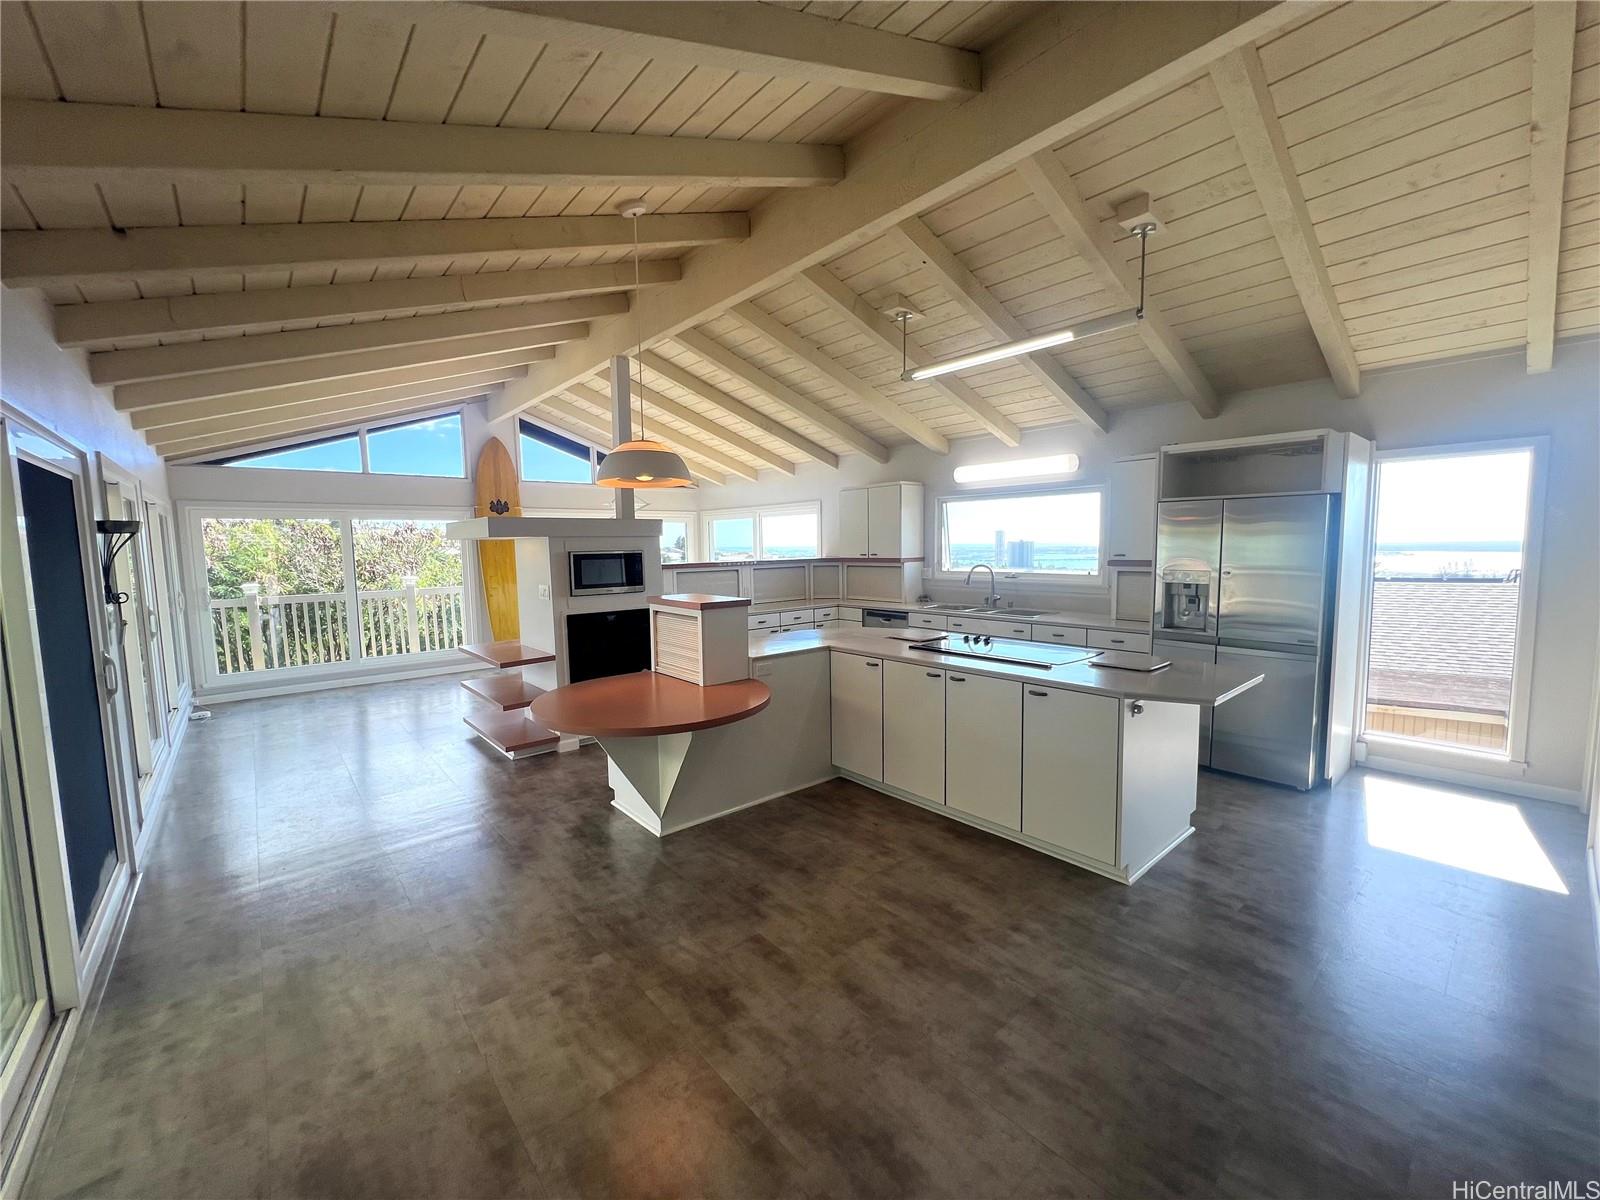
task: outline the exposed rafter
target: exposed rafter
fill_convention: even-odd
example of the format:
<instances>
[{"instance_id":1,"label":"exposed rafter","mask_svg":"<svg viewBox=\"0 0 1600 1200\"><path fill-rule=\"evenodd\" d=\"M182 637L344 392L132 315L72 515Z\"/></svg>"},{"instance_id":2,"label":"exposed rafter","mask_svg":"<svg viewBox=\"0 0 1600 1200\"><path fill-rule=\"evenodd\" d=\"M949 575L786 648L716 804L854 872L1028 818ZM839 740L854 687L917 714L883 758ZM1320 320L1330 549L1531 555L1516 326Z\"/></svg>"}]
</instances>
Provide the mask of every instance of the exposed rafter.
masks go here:
<instances>
[{"instance_id":1,"label":"exposed rafter","mask_svg":"<svg viewBox=\"0 0 1600 1200\"><path fill-rule=\"evenodd\" d=\"M902 431L927 448L940 455L950 451L947 439L880 391L840 365L818 347L752 303L744 303L731 310L734 315L788 354L807 364L877 416Z\"/></svg>"},{"instance_id":2,"label":"exposed rafter","mask_svg":"<svg viewBox=\"0 0 1600 1200\"><path fill-rule=\"evenodd\" d=\"M253 396L229 397L145 410L134 415L135 426L154 442L193 435L199 425L217 421L219 428L251 428L275 422L315 422L325 415L451 393L482 392L521 376L526 368L512 367L451 377L447 379L395 385L333 397L318 397L264 406Z\"/></svg>"},{"instance_id":3,"label":"exposed rafter","mask_svg":"<svg viewBox=\"0 0 1600 1200\"><path fill-rule=\"evenodd\" d=\"M1210 74L1259 199L1339 395L1353 398L1360 394L1360 369L1334 290L1259 57L1254 46L1242 47L1212 65Z\"/></svg>"},{"instance_id":4,"label":"exposed rafter","mask_svg":"<svg viewBox=\"0 0 1600 1200\"><path fill-rule=\"evenodd\" d=\"M634 288L634 267L630 262L587 266L510 271L272 289L56 306L54 313L56 340L61 346L74 347L146 337L218 333L341 317L404 317L422 309L536 301L626 291ZM639 284L646 287L676 282L682 274L677 260L646 260L639 264Z\"/></svg>"},{"instance_id":5,"label":"exposed rafter","mask_svg":"<svg viewBox=\"0 0 1600 1200\"><path fill-rule=\"evenodd\" d=\"M499 388L499 382L441 391L436 387L409 390L405 396L374 401L360 395L336 403L295 406L292 416L284 410L269 410L163 427L149 432L150 440L160 454L167 455L176 447L255 442L302 433L310 434L347 425L441 407L491 394Z\"/></svg>"},{"instance_id":6,"label":"exposed rafter","mask_svg":"<svg viewBox=\"0 0 1600 1200\"><path fill-rule=\"evenodd\" d=\"M551 397L539 405L537 411L555 416L568 423L587 430L600 447L609 447L612 441L610 416L592 413L574 399L586 399L591 393L582 384L575 389L563 394L562 398ZM695 477L720 485L726 482L726 477L719 471L693 456L685 453L686 464ZM593 399L587 401L599 405L601 400ZM610 397L606 396L603 403L609 405Z\"/></svg>"},{"instance_id":7,"label":"exposed rafter","mask_svg":"<svg viewBox=\"0 0 1600 1200\"><path fill-rule=\"evenodd\" d=\"M824 266L819 265L802 272L801 277L815 292L848 320L854 328L868 336L881 348L896 356L902 353L902 334L900 328L873 308ZM1014 446L1020 443L1020 432L1014 423L968 385L955 378L937 378L924 381L923 385L943 397L946 401L978 422L1005 444ZM908 340L904 345L906 362L917 367L930 360L924 351Z\"/></svg>"},{"instance_id":8,"label":"exposed rafter","mask_svg":"<svg viewBox=\"0 0 1600 1200\"><path fill-rule=\"evenodd\" d=\"M632 380L629 387L635 392L641 392L650 407L698 430L767 466L791 475L795 473L795 466L790 460L728 429L725 422L679 403L647 385L641 386L637 380ZM603 377L609 384L610 376L609 369Z\"/></svg>"},{"instance_id":9,"label":"exposed rafter","mask_svg":"<svg viewBox=\"0 0 1600 1200\"><path fill-rule=\"evenodd\" d=\"M627 250L633 246L633 222L619 216L585 216L163 228L7 231L0 261L0 279L13 288L101 278L183 279L203 273L399 262L443 263L467 255ZM640 245L645 248L675 248L743 240L750 233L747 213L652 214L639 220Z\"/></svg>"},{"instance_id":10,"label":"exposed rafter","mask_svg":"<svg viewBox=\"0 0 1600 1200\"><path fill-rule=\"evenodd\" d=\"M843 176L843 154L839 147L789 143L381 121L333 117L191 110L8 99L0 116L0 161L12 183L105 178L225 182L256 186L280 183L373 186L673 186L778 188L827 186Z\"/></svg>"},{"instance_id":11,"label":"exposed rafter","mask_svg":"<svg viewBox=\"0 0 1600 1200\"><path fill-rule=\"evenodd\" d=\"M459 387L462 375L480 379L498 371L520 376L527 363L554 353L548 349L510 352L453 362L388 370L347 377L138 409L129 416L133 427L140 430L224 413L263 410L306 401L324 401L375 390L432 383L440 389Z\"/></svg>"},{"instance_id":12,"label":"exposed rafter","mask_svg":"<svg viewBox=\"0 0 1600 1200\"><path fill-rule=\"evenodd\" d=\"M1017 170L1075 254L1087 264L1103 290L1121 305L1134 306L1139 298L1139 275L1118 252L1110 235L1083 202L1069 172L1054 153L1047 151L1022 161ZM1135 328L1141 339L1180 392L1203 417L1215 416L1218 411L1216 392L1153 301L1146 299L1143 317Z\"/></svg>"},{"instance_id":13,"label":"exposed rafter","mask_svg":"<svg viewBox=\"0 0 1600 1200\"><path fill-rule=\"evenodd\" d=\"M428 353L423 347L481 335L532 332L532 345L553 344L568 337L545 341L559 325L570 335L575 327L570 323L628 311L625 294L608 294L535 304L474 310L242 337L232 337L138 349L92 353L89 357L91 379L100 384L120 384L140 380L299 361L307 362L306 370L316 372L315 360L357 352L388 349L419 354Z\"/></svg>"},{"instance_id":14,"label":"exposed rafter","mask_svg":"<svg viewBox=\"0 0 1600 1200\"><path fill-rule=\"evenodd\" d=\"M763 412L748 405L675 363L653 352L645 352L641 360L648 370L687 391L729 416L747 423L804 456L831 468L837 468L839 463L837 455Z\"/></svg>"},{"instance_id":15,"label":"exposed rafter","mask_svg":"<svg viewBox=\"0 0 1600 1200\"><path fill-rule=\"evenodd\" d=\"M1558 277L1561 248L1576 27L1576 4L1569 0L1546 0L1533 6L1533 71L1528 252L1527 370L1534 373L1549 370L1553 365Z\"/></svg>"},{"instance_id":16,"label":"exposed rafter","mask_svg":"<svg viewBox=\"0 0 1600 1200\"><path fill-rule=\"evenodd\" d=\"M649 424L647 436L665 443L683 453L700 459L718 469L737 475L750 481L756 481L759 476L759 469L674 428L658 424ZM587 402L595 404L610 404L611 400L610 392L592 384L581 384L575 386L569 393ZM647 395L647 402L653 402L653 398ZM639 431L635 429L635 436L639 436Z\"/></svg>"},{"instance_id":17,"label":"exposed rafter","mask_svg":"<svg viewBox=\"0 0 1600 1200\"><path fill-rule=\"evenodd\" d=\"M907 218L955 198L1021 161L1178 87L1234 48L1267 38L1316 10L1310 5L1284 3L1266 6L1199 2L1164 6L1154 24L1148 6L1091 4L1035 5L1035 14L986 55L984 92L931 118L924 106L910 106L874 127L841 182L828 190L783 192L764 201L761 222L745 245L700 251L682 283L651 295L640 305L640 335L631 320L603 322L583 347L566 347L549 366L508 387L490 411L504 417L596 371L613 355L630 352L638 339L651 346L713 318L734 304L768 292L805 268L829 260Z\"/></svg>"},{"instance_id":18,"label":"exposed rafter","mask_svg":"<svg viewBox=\"0 0 1600 1200\"><path fill-rule=\"evenodd\" d=\"M1008 342L1027 337L1030 333L955 256L920 218L911 217L895 228L907 251L931 271L952 298L997 342ZM1015 360L1075 418L1104 433L1108 427L1108 417L1098 402L1047 352L1024 354Z\"/></svg>"},{"instance_id":19,"label":"exposed rafter","mask_svg":"<svg viewBox=\"0 0 1600 1200\"><path fill-rule=\"evenodd\" d=\"M229 370L213 371L117 385L113 398L118 409L128 411L210 397L218 397L296 385L319 384L339 386L341 381L358 380L376 373L408 369L436 372L440 376L485 368L509 355L518 363L534 362L554 352L547 347L585 336L588 327L583 322L454 339Z\"/></svg>"},{"instance_id":20,"label":"exposed rafter","mask_svg":"<svg viewBox=\"0 0 1600 1200\"><path fill-rule=\"evenodd\" d=\"M659 6L617 2L484 4L427 4L348 0L334 7L363 20L385 17L410 24L438 23L456 34L496 34L605 51L642 60L663 59L719 70L800 79L824 85L934 100L960 99L979 91L980 65L976 53L768 6L685 2Z\"/></svg>"},{"instance_id":21,"label":"exposed rafter","mask_svg":"<svg viewBox=\"0 0 1600 1200\"><path fill-rule=\"evenodd\" d=\"M888 462L890 455L888 449L865 433L810 399L772 377L760 368L699 331L685 330L676 335L677 342L700 358L799 418L824 430L843 443L881 463Z\"/></svg>"}]
</instances>

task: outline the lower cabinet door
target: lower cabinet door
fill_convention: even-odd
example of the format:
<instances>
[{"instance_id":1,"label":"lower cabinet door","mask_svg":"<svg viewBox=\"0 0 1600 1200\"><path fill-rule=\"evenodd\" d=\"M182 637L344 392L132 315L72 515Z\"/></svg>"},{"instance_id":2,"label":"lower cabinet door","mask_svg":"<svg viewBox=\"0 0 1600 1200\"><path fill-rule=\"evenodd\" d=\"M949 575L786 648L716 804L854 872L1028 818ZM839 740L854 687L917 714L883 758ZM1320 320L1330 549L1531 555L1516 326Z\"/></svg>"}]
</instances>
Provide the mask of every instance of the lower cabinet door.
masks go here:
<instances>
[{"instance_id":1,"label":"lower cabinet door","mask_svg":"<svg viewBox=\"0 0 1600 1200\"><path fill-rule=\"evenodd\" d=\"M883 778L883 660L834 651L831 655L830 671L831 691L832 758L835 765L868 779L881 782Z\"/></svg>"},{"instance_id":2,"label":"lower cabinet door","mask_svg":"<svg viewBox=\"0 0 1600 1200\"><path fill-rule=\"evenodd\" d=\"M1022 831L1033 837L1101 862L1115 865L1118 806L1118 747L1119 701L1112 697L1025 685L1023 701L1022 776Z\"/></svg>"},{"instance_id":3,"label":"lower cabinet door","mask_svg":"<svg viewBox=\"0 0 1600 1200\"><path fill-rule=\"evenodd\" d=\"M1011 829L1021 830L1021 780L1022 684L946 670L945 773L946 805Z\"/></svg>"},{"instance_id":4,"label":"lower cabinet door","mask_svg":"<svg viewBox=\"0 0 1600 1200\"><path fill-rule=\"evenodd\" d=\"M884 782L918 797L938 803L944 803L945 739L945 672L911 663L886 662L884 669Z\"/></svg>"}]
</instances>

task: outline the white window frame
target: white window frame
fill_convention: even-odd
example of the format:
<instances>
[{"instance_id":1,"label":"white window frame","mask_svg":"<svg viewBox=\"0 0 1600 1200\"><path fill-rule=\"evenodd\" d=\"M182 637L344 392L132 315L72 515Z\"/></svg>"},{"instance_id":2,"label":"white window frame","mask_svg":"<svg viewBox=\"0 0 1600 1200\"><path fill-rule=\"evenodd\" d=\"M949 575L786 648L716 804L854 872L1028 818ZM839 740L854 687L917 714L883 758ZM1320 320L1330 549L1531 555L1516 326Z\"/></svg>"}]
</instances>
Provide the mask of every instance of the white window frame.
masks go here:
<instances>
[{"instance_id":1,"label":"white window frame","mask_svg":"<svg viewBox=\"0 0 1600 1200\"><path fill-rule=\"evenodd\" d=\"M461 407L457 405L394 416L390 419L374 418L366 422L311 434L299 433L223 451L208 451L173 460L175 465L207 466L216 464L224 467L233 466L231 462L217 463L218 458L239 459L295 449L304 446L355 437L358 443L361 466L360 471L315 471L316 474L353 476L358 474L380 478L468 479L466 418ZM400 426L421 423L453 415L461 422L462 439L461 470L457 475L410 475L393 472L376 472L371 469L367 440L369 432L379 432ZM300 468L265 468L243 467L237 469L294 471Z\"/></svg>"},{"instance_id":2,"label":"white window frame","mask_svg":"<svg viewBox=\"0 0 1600 1200\"><path fill-rule=\"evenodd\" d=\"M686 524L687 530L686 562L696 562L699 512L687 510L657 510L650 506L649 491L639 491L635 493L637 519L672 521ZM569 508L547 506L523 509L523 515L528 517L612 519L615 513L609 502L609 489L603 489L607 503L605 507ZM669 567L682 564L662 564Z\"/></svg>"},{"instance_id":3,"label":"white window frame","mask_svg":"<svg viewBox=\"0 0 1600 1200\"><path fill-rule=\"evenodd\" d=\"M599 486L595 483L599 462L599 456L609 452L592 439L539 420L527 413L519 413L515 433L515 460L518 483L544 487L575 488L591 488ZM588 447L590 479L586 482L557 480L539 480L527 478L524 471L523 452L523 435L521 427L522 422L537 426L568 440Z\"/></svg>"},{"instance_id":4,"label":"white window frame","mask_svg":"<svg viewBox=\"0 0 1600 1200\"><path fill-rule=\"evenodd\" d=\"M810 515L816 517L818 551L812 558L824 557L821 501L805 501L792 503L700 511L699 518L701 551L704 556L710 556L714 544L711 533L712 522L720 520L751 519L753 527L753 561L809 561L809 559L791 560L766 558L762 541L761 517L766 516L797 515ZM731 562L747 560L720 560Z\"/></svg>"},{"instance_id":5,"label":"white window frame","mask_svg":"<svg viewBox=\"0 0 1600 1200\"><path fill-rule=\"evenodd\" d=\"M1550 439L1533 437L1378 451L1374 457L1372 500L1367 519L1367 560L1361 638L1357 741L1362 761L1387 758L1447 770L1481 770L1489 773L1520 776L1526 769L1526 751L1531 691ZM1502 752L1450 746L1366 731L1365 727L1373 586L1372 562L1377 550L1377 525L1381 486L1381 467L1384 462L1486 455L1527 450L1531 455L1522 569L1520 578L1506 749Z\"/></svg>"},{"instance_id":6,"label":"white window frame","mask_svg":"<svg viewBox=\"0 0 1600 1200\"><path fill-rule=\"evenodd\" d=\"M431 666L459 664L461 653L453 649L368 658L355 655L349 661L281 667L263 672L220 673L216 668L215 652L211 642L210 605L202 530L204 519L304 519L338 521L343 527L342 550L344 592L352 597L358 592L352 522L362 520L406 520L447 521L471 518L472 509L413 506L262 503L225 503L203 501L179 504L178 521L187 594L197 598L189 607L187 629L192 678L198 690L215 697L229 694L293 690L322 679L391 674ZM481 580L474 543L463 543L463 605L468 639L481 640L477 614L481 608ZM360 644L352 627L352 645Z\"/></svg>"},{"instance_id":7,"label":"white window frame","mask_svg":"<svg viewBox=\"0 0 1600 1200\"><path fill-rule=\"evenodd\" d=\"M968 574L968 570L946 568L947 504L994 499L1015 499L1091 492L1098 495L1100 502L1096 573L1079 575L1036 571L1006 570L993 563L997 580L1010 582L1027 591L1056 591L1103 596L1110 591L1110 574L1106 568L1106 533L1108 488L1103 484L1056 484L970 489L936 496L933 552L929 566L931 579L943 583L962 583Z\"/></svg>"}]
</instances>

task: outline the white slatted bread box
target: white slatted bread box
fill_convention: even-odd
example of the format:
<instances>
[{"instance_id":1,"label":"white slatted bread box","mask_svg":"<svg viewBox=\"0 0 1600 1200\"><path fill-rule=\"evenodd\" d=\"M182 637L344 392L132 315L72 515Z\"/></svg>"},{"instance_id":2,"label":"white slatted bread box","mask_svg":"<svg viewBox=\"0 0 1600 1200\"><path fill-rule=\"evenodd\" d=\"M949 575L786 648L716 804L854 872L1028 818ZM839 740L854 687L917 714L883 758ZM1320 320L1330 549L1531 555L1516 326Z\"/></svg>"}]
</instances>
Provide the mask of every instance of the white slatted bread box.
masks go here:
<instances>
[{"instance_id":1,"label":"white slatted bread box","mask_svg":"<svg viewBox=\"0 0 1600 1200\"><path fill-rule=\"evenodd\" d=\"M746 679L750 677L748 647L748 611L751 601L741 597L694 593L655 596L649 600L653 670L703 687Z\"/></svg>"}]
</instances>

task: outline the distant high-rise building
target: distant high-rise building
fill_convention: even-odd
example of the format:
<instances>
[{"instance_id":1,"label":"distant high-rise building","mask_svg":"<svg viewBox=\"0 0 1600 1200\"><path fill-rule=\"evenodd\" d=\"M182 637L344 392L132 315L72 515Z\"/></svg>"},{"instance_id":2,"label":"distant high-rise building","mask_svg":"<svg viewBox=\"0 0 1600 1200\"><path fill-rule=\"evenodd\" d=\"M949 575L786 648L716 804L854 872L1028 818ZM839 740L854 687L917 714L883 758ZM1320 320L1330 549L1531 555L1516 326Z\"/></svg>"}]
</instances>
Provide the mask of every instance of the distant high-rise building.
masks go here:
<instances>
[{"instance_id":1,"label":"distant high-rise building","mask_svg":"<svg viewBox=\"0 0 1600 1200\"><path fill-rule=\"evenodd\" d=\"M1003 561L1006 566L1012 568L1032 568L1034 560L1034 549L1035 543L1031 540L1018 540L1007 543L1006 552Z\"/></svg>"},{"instance_id":2,"label":"distant high-rise building","mask_svg":"<svg viewBox=\"0 0 1600 1200\"><path fill-rule=\"evenodd\" d=\"M1005 534L1003 530L996 530L994 538L994 550L993 561L998 564L1005 564L1006 545Z\"/></svg>"}]
</instances>

